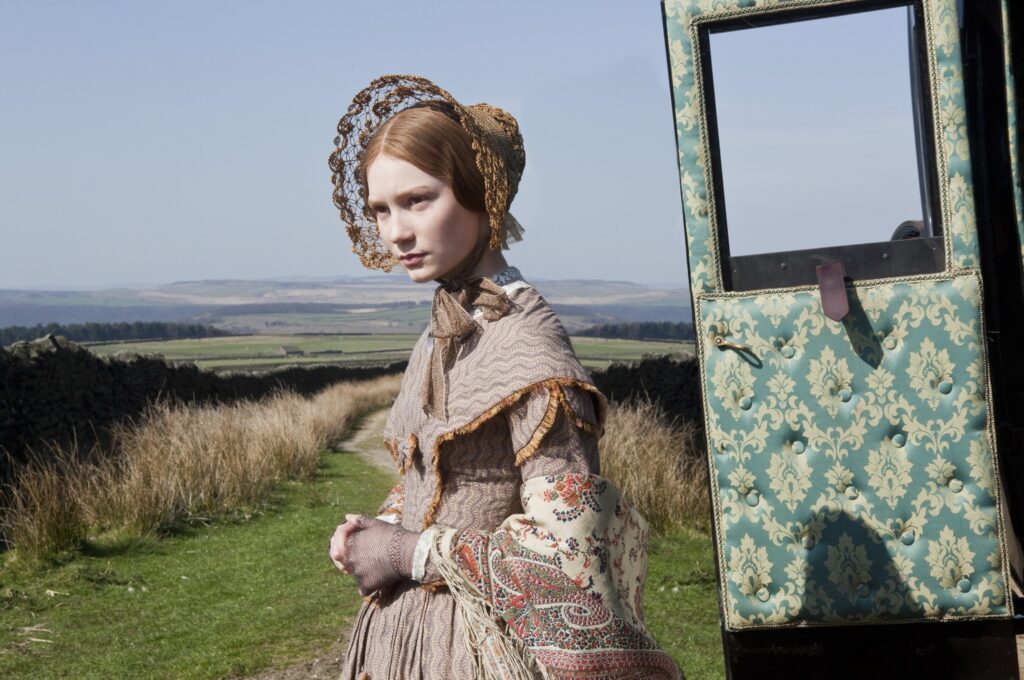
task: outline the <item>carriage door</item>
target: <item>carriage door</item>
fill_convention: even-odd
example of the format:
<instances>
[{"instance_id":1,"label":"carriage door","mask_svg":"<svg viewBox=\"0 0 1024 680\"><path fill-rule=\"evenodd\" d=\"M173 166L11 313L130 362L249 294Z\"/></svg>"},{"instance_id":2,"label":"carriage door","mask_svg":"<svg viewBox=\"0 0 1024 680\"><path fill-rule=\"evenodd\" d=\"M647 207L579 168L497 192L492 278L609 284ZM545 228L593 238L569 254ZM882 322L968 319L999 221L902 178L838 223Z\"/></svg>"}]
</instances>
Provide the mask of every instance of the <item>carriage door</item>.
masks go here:
<instances>
[{"instance_id":1,"label":"carriage door","mask_svg":"<svg viewBox=\"0 0 1024 680\"><path fill-rule=\"evenodd\" d=\"M955 677L956 644L983 645L1005 634L1012 609L1004 507L995 450L969 149L966 126L956 0L666 0L664 9L708 450L720 602L728 668L732 676L768 677L772 654L792 653L781 666L790 673L810 658L811 677L920 672L933 662L943 677ZM982 653L1014 678L1017 665L1001 642ZM865 661L881 651L891 661L880 670ZM961 677L983 677L976 666Z\"/></svg>"}]
</instances>

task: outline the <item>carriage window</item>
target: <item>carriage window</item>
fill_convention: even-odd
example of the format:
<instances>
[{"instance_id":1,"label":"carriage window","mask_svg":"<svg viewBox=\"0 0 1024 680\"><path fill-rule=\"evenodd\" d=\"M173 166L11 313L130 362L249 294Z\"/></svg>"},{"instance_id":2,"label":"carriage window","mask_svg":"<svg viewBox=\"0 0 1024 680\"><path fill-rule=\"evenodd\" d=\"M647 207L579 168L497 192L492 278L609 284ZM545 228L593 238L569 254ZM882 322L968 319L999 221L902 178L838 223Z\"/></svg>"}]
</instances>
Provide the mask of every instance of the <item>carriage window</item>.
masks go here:
<instances>
[{"instance_id":1,"label":"carriage window","mask_svg":"<svg viewBox=\"0 0 1024 680\"><path fill-rule=\"evenodd\" d=\"M704 34L705 83L708 100L716 204L724 269L733 290L814 282L814 264L841 259L853 278L872 278L943 269L936 212L926 71L918 68L918 54L924 47L913 4L854 13L751 26L750 21L712 25ZM849 249L853 244L875 246Z\"/></svg>"}]
</instances>

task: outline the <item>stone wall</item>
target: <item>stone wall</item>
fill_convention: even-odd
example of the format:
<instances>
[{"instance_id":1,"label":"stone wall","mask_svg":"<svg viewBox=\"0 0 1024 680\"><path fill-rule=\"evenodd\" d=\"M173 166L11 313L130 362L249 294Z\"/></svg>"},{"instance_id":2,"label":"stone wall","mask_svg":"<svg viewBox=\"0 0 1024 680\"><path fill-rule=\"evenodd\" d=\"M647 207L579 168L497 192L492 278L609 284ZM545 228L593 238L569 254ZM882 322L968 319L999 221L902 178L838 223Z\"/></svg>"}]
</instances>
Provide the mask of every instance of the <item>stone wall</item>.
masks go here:
<instances>
[{"instance_id":1,"label":"stone wall","mask_svg":"<svg viewBox=\"0 0 1024 680\"><path fill-rule=\"evenodd\" d=\"M347 368L339 366L288 367L262 373L215 374L189 366L172 366L156 355L124 355L101 358L62 337L48 336L0 349L0 448L9 454L0 458L0 484L8 482L14 465L24 461L30 447L42 451L46 442L68 443L77 441L80 451L86 451L95 443L105 443L110 425L141 414L147 404L159 398L198 403L223 403L241 399L259 399L282 387L308 396L337 381L368 378L404 370L405 362L370 368ZM702 423L699 375L695 359L654 358L630 365L616 365L592 375L599 388L615 402L645 395L658 402L668 417Z\"/></svg>"},{"instance_id":2,"label":"stone wall","mask_svg":"<svg viewBox=\"0 0 1024 680\"><path fill-rule=\"evenodd\" d=\"M110 425L140 414L149 403L160 398L199 403L220 403L243 399L258 399L281 387L303 394L311 394L337 381L368 378L404 370L405 362L370 368L351 368L328 365L280 368L263 373L214 374L191 366L173 366L154 355L123 355L101 358L60 336L51 335L29 342L19 342L0 350L0 448L8 453L0 459L0 483L9 482L14 465L26 460L29 448L42 449L47 442L69 443L78 440L79 450L86 451L95 443L105 443Z\"/></svg>"},{"instance_id":3,"label":"stone wall","mask_svg":"<svg viewBox=\"0 0 1024 680\"><path fill-rule=\"evenodd\" d=\"M647 397L658 402L661 408L669 418L696 422L698 426L703 427L703 415L699 372L696 358L678 359L658 357L631 364L614 364L604 371L594 372L593 378L597 386L612 401L623 401L635 397Z\"/></svg>"}]
</instances>

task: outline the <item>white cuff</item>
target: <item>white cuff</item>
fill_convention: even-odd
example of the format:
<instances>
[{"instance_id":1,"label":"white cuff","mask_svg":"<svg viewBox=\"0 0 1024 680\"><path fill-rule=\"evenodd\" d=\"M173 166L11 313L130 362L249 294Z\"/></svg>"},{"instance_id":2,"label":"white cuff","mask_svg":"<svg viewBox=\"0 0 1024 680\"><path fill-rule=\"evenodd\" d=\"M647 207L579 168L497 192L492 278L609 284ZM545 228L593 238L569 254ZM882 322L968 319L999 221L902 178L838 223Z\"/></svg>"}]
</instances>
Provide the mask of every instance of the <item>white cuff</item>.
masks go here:
<instances>
[{"instance_id":1,"label":"white cuff","mask_svg":"<svg viewBox=\"0 0 1024 680\"><path fill-rule=\"evenodd\" d=\"M376 516L376 519L386 522L390 524L399 524L400 520L399 515L391 513L393 514L380 515Z\"/></svg>"},{"instance_id":2,"label":"white cuff","mask_svg":"<svg viewBox=\"0 0 1024 680\"><path fill-rule=\"evenodd\" d=\"M434 538L436 530L433 526L421 533L416 545L414 552L411 573L413 580L422 583L425 577L426 564Z\"/></svg>"}]
</instances>

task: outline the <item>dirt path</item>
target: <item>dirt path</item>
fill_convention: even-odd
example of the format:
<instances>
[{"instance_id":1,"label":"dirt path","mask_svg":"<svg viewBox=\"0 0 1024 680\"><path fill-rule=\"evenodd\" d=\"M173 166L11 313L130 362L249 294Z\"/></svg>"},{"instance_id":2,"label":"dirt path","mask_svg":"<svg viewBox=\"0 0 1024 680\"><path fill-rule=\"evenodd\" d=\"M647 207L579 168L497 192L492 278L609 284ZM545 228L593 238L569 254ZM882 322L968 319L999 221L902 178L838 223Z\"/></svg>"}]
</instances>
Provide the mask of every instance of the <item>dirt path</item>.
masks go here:
<instances>
[{"instance_id":1,"label":"dirt path","mask_svg":"<svg viewBox=\"0 0 1024 680\"><path fill-rule=\"evenodd\" d=\"M356 432L342 445L341 450L355 452L363 460L388 472L397 480L399 476L397 472L391 455L384 446L382 440L382 433L387 419L388 409L382 409L366 418Z\"/></svg>"},{"instance_id":2,"label":"dirt path","mask_svg":"<svg viewBox=\"0 0 1024 680\"><path fill-rule=\"evenodd\" d=\"M281 669L271 669L249 677L244 680L325 680L339 677L347 645L349 629L346 627L340 631L340 636L326 649L319 652L316 658ZM398 476L391 456L384 446L381 437L389 409L384 409L367 417L351 437L342 444L340 450L357 454L361 459L390 473L397 480Z\"/></svg>"}]
</instances>

